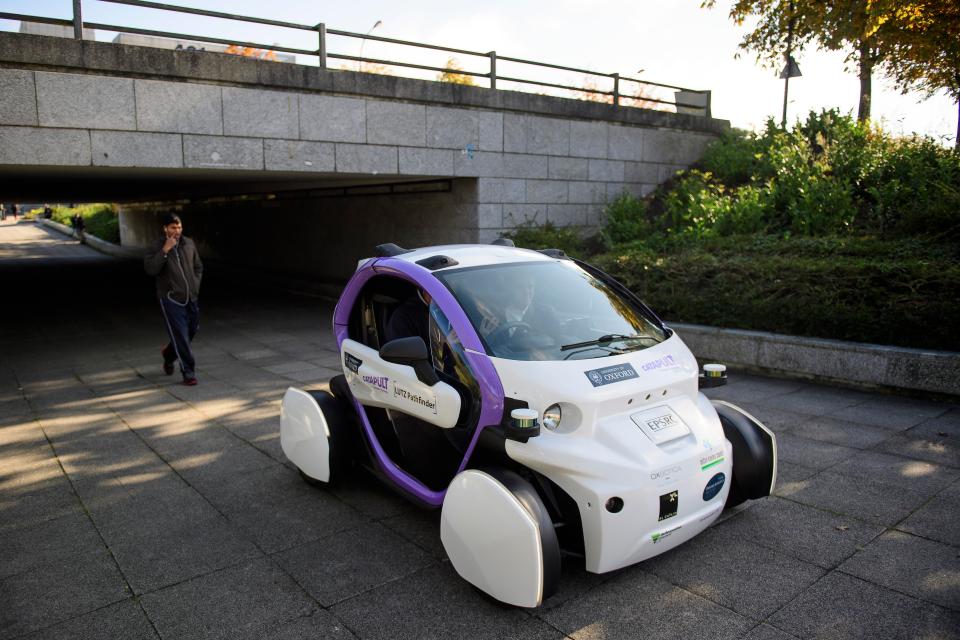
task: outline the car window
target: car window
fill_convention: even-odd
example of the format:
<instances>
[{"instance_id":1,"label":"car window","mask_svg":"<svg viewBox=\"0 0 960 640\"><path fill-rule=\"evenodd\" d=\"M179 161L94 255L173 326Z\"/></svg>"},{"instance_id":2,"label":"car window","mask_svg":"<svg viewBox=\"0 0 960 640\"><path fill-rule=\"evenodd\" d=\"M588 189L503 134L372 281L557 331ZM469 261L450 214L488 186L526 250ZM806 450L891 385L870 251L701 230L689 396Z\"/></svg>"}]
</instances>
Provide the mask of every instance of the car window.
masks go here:
<instances>
[{"instance_id":1,"label":"car window","mask_svg":"<svg viewBox=\"0 0 960 640\"><path fill-rule=\"evenodd\" d=\"M437 371L458 381L475 397L479 394L479 387L475 377L467 361L464 348L450 322L447 317L435 302L431 302L429 309L430 327L430 353L434 367Z\"/></svg>"},{"instance_id":2,"label":"car window","mask_svg":"<svg viewBox=\"0 0 960 640\"><path fill-rule=\"evenodd\" d=\"M647 317L643 309L632 300L569 260L509 264L445 271L438 275L461 304L491 355L516 360L557 360L597 358L645 348L666 340L665 332Z\"/></svg>"}]
</instances>

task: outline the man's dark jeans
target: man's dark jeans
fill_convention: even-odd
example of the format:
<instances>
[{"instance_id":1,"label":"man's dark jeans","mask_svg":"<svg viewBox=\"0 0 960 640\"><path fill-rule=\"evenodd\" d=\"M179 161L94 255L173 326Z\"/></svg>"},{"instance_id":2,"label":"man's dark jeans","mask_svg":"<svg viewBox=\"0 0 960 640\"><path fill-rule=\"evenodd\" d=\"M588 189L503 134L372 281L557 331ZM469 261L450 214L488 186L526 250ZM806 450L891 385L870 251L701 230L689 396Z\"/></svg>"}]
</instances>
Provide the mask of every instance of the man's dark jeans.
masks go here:
<instances>
[{"instance_id":1,"label":"man's dark jeans","mask_svg":"<svg viewBox=\"0 0 960 640\"><path fill-rule=\"evenodd\" d=\"M160 299L166 327L171 341L162 352L166 364L179 360L182 375L186 379L195 377L195 362L191 347L191 343L199 327L199 307L197 301L189 301L184 305L167 298Z\"/></svg>"}]
</instances>

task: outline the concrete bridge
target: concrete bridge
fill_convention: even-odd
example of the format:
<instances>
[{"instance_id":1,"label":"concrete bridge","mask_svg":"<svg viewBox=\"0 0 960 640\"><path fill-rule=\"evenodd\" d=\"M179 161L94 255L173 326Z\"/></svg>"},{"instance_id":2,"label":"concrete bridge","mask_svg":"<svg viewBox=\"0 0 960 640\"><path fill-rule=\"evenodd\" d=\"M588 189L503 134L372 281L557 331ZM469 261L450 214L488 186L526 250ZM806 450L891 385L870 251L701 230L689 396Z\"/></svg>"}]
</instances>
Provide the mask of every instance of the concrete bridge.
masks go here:
<instances>
[{"instance_id":1,"label":"concrete bridge","mask_svg":"<svg viewBox=\"0 0 960 640\"><path fill-rule=\"evenodd\" d=\"M11 200L126 202L121 215L122 244L143 245L155 237L156 211L176 206L208 255L286 271L341 278L375 243L389 241L415 246L438 243L490 241L503 232L527 223L594 228L601 223L605 204L624 191L643 196L678 170L698 160L705 146L728 126L727 121L538 95L257 60L208 52L176 51L3 32L0 41L0 198Z\"/></svg>"}]
</instances>

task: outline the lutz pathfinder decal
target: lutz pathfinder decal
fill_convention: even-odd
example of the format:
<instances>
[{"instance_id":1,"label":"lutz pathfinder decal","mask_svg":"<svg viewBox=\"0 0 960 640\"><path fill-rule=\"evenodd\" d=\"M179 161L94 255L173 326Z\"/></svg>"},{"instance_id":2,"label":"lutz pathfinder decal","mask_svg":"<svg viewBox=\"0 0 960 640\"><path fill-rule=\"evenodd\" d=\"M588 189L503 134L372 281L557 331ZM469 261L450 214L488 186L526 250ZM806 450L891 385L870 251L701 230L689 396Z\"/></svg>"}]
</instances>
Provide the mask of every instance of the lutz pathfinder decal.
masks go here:
<instances>
[{"instance_id":1,"label":"lutz pathfinder decal","mask_svg":"<svg viewBox=\"0 0 960 640\"><path fill-rule=\"evenodd\" d=\"M590 370L584 372L594 387L597 387L630 379L639 378L636 370L628 363Z\"/></svg>"},{"instance_id":2,"label":"lutz pathfinder decal","mask_svg":"<svg viewBox=\"0 0 960 640\"><path fill-rule=\"evenodd\" d=\"M436 397L425 397L404 388L395 382L393 394L395 398L399 398L406 401L416 404L431 410L435 415L437 411Z\"/></svg>"}]
</instances>

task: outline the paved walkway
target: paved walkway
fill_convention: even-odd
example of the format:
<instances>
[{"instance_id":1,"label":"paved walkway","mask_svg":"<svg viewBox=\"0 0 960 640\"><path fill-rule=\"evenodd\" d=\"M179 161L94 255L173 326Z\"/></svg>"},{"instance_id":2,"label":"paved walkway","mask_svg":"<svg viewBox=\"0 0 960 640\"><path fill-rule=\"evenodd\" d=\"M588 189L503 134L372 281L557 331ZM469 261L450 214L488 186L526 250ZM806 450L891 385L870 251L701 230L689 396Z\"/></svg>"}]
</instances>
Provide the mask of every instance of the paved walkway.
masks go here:
<instances>
[{"instance_id":1,"label":"paved walkway","mask_svg":"<svg viewBox=\"0 0 960 640\"><path fill-rule=\"evenodd\" d=\"M4 298L0 342L0 639L11 638L391 638L751 638L959 638L960 618L960 406L742 375L712 395L740 403L778 432L781 457L777 495L729 514L723 522L667 555L611 574L596 576L571 563L565 565L561 591L532 612L499 605L457 578L439 542L438 514L417 509L362 475L337 492L310 488L285 461L278 441L278 402L287 385L322 385L338 364L330 333L330 305L319 300L235 287L209 273L197 346L199 386L186 389L160 373L161 319L139 265L103 258L28 223L0 225L0 284Z\"/></svg>"}]
</instances>

